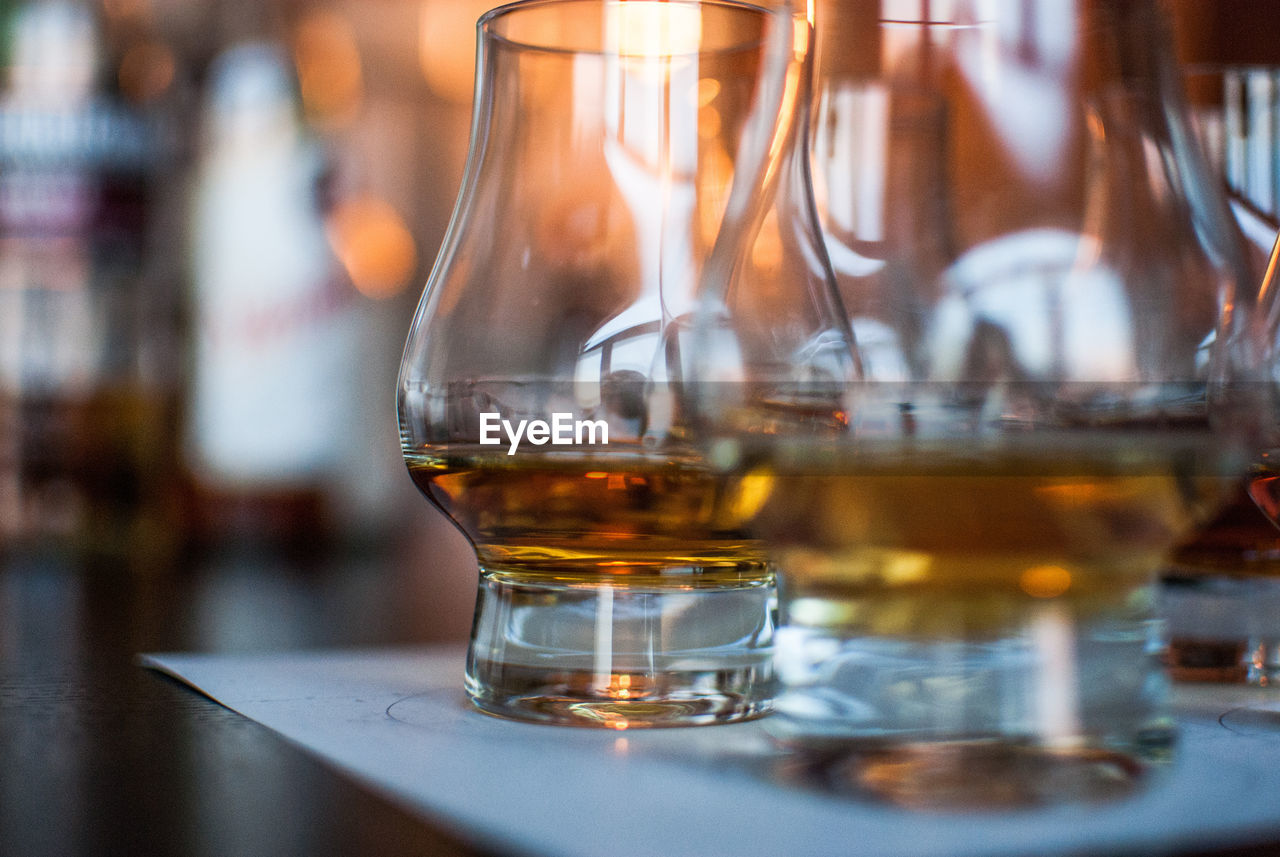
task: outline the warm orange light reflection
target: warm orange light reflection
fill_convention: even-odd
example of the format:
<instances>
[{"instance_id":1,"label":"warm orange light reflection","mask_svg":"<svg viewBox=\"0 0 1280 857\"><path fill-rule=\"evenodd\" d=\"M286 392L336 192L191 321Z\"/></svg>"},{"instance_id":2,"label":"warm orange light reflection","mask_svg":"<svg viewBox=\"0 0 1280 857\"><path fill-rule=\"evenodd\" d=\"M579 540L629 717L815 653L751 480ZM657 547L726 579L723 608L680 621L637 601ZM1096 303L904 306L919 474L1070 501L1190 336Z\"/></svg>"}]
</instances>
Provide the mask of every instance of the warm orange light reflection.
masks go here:
<instances>
[{"instance_id":1,"label":"warm orange light reflection","mask_svg":"<svg viewBox=\"0 0 1280 857\"><path fill-rule=\"evenodd\" d=\"M1280 237L1278 235L1271 252L1263 279L1258 301L1259 305L1268 305L1272 299L1272 294L1277 287L1277 283L1280 279L1277 275L1280 271ZM1224 308L1225 315L1230 316L1234 308L1233 303L1227 303Z\"/></svg>"},{"instance_id":2,"label":"warm orange light reflection","mask_svg":"<svg viewBox=\"0 0 1280 857\"><path fill-rule=\"evenodd\" d=\"M1041 565L1026 569L1019 577L1019 586L1024 592L1032 597L1045 599L1058 597L1065 593L1070 587L1072 582L1072 575L1068 570L1059 566L1049 565Z\"/></svg>"},{"instance_id":3,"label":"warm orange light reflection","mask_svg":"<svg viewBox=\"0 0 1280 857\"><path fill-rule=\"evenodd\" d=\"M752 250L752 261L760 269L766 273L776 273L780 270L783 259L783 245L776 210L771 210L763 222Z\"/></svg>"},{"instance_id":4,"label":"warm orange light reflection","mask_svg":"<svg viewBox=\"0 0 1280 857\"><path fill-rule=\"evenodd\" d=\"M773 493L775 478L766 472L752 471L739 480L737 490L732 497L730 507L734 518L741 520L750 520L758 514Z\"/></svg>"},{"instance_id":5,"label":"warm orange light reflection","mask_svg":"<svg viewBox=\"0 0 1280 857\"><path fill-rule=\"evenodd\" d=\"M608 472L600 471L592 471L584 474L584 477L588 479L604 479L608 477Z\"/></svg>"},{"instance_id":6,"label":"warm orange light reflection","mask_svg":"<svg viewBox=\"0 0 1280 857\"><path fill-rule=\"evenodd\" d=\"M697 50L702 34L701 12L695 8L670 3L638 2L622 2L606 8L606 47L626 57L660 58L690 54Z\"/></svg>"},{"instance_id":7,"label":"warm orange light reflection","mask_svg":"<svg viewBox=\"0 0 1280 857\"><path fill-rule=\"evenodd\" d=\"M707 247L713 244L718 234L726 205L733 175L733 161L720 145L705 147L699 177L701 200L698 213L698 224L702 240Z\"/></svg>"},{"instance_id":8,"label":"warm orange light reflection","mask_svg":"<svg viewBox=\"0 0 1280 857\"><path fill-rule=\"evenodd\" d=\"M1036 488L1036 493L1058 504L1069 505L1113 502L1131 496L1135 490L1134 484L1126 480L1114 484L1086 481L1066 482Z\"/></svg>"},{"instance_id":9,"label":"warm orange light reflection","mask_svg":"<svg viewBox=\"0 0 1280 857\"><path fill-rule=\"evenodd\" d=\"M705 107L711 104L718 96L721 90L721 85L719 81L713 78L704 78L699 81L696 93L697 103L699 107Z\"/></svg>"},{"instance_id":10,"label":"warm orange light reflection","mask_svg":"<svg viewBox=\"0 0 1280 857\"><path fill-rule=\"evenodd\" d=\"M466 103L472 100L477 19L492 7L498 4L498 0L423 0L420 9L418 50L421 69L428 84L436 93L452 101Z\"/></svg>"},{"instance_id":11,"label":"warm orange light reflection","mask_svg":"<svg viewBox=\"0 0 1280 857\"><path fill-rule=\"evenodd\" d=\"M357 290L368 297L383 298L397 294L404 289L416 267L417 255L415 243L403 220L389 204L377 198L366 196L346 200L339 204L329 219L329 232L331 244Z\"/></svg>"},{"instance_id":12,"label":"warm orange light reflection","mask_svg":"<svg viewBox=\"0 0 1280 857\"><path fill-rule=\"evenodd\" d=\"M307 116L313 123L330 128L348 125L357 117L363 98L363 84L360 57L352 28L344 18L332 12L316 11L302 19L295 32L295 57L302 100Z\"/></svg>"},{"instance_id":13,"label":"warm orange light reflection","mask_svg":"<svg viewBox=\"0 0 1280 857\"><path fill-rule=\"evenodd\" d=\"M807 11L806 21L802 23L797 20L793 34L793 53L799 59L805 58L809 50L811 30L813 22L813 10L811 4Z\"/></svg>"},{"instance_id":14,"label":"warm orange light reflection","mask_svg":"<svg viewBox=\"0 0 1280 857\"><path fill-rule=\"evenodd\" d=\"M719 111L713 106L707 106L700 109L698 129L699 136L705 139L711 139L716 137L720 134L721 126L721 117Z\"/></svg>"},{"instance_id":15,"label":"warm orange light reflection","mask_svg":"<svg viewBox=\"0 0 1280 857\"><path fill-rule=\"evenodd\" d=\"M1090 112L1087 116L1086 121L1090 135L1094 140L1100 143L1106 139L1106 129L1100 116L1095 112Z\"/></svg>"}]
</instances>

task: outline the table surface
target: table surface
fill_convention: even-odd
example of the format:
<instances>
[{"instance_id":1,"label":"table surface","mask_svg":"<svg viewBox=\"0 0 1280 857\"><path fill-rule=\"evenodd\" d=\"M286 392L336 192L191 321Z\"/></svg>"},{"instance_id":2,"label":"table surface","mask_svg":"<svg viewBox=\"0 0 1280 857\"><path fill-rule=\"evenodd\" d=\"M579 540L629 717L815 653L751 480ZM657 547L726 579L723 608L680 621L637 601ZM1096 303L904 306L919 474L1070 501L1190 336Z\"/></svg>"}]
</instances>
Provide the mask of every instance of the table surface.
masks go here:
<instances>
[{"instance_id":1,"label":"table surface","mask_svg":"<svg viewBox=\"0 0 1280 857\"><path fill-rule=\"evenodd\" d=\"M431 593L382 556L347 556L299 564L272 557L247 555L200 563L189 572L145 580L74 567L53 560L9 560L0 570L0 854L29 855L129 854L166 855L480 855L486 853L446 828L399 808L259 725L137 664L138 653L149 651L243 651L426 643L452 640L457 631L423 620L431 614ZM1212 852L1217 857L1255 857L1280 853L1279 841Z\"/></svg>"},{"instance_id":2,"label":"table surface","mask_svg":"<svg viewBox=\"0 0 1280 857\"><path fill-rule=\"evenodd\" d=\"M382 558L351 557L299 563L277 557L248 555L201 563L196 571L141 580L109 570L80 568L49 558L0 562L0 855L387 855L482 855L448 831L388 803L266 729L137 664L138 653L159 650L237 651L437 641L441 630L424 621L421 589Z\"/></svg>"}]
</instances>

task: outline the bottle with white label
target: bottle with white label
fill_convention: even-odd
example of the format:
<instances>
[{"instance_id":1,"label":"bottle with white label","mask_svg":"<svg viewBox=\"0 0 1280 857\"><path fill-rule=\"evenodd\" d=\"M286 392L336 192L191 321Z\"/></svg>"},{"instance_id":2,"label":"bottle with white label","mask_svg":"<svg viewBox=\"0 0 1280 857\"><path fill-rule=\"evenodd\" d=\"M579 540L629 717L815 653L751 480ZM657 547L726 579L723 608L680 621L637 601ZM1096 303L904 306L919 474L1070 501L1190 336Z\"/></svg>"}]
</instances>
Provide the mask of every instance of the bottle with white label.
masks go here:
<instances>
[{"instance_id":1,"label":"bottle with white label","mask_svg":"<svg viewBox=\"0 0 1280 857\"><path fill-rule=\"evenodd\" d=\"M199 534L216 541L261 542L300 547L322 543L333 527L330 492L350 436L350 405L359 333L355 297L327 243L318 191L323 162L298 119L292 77L284 55L271 43L240 43L224 51L212 65L192 204L191 249L195 337L193 369L186 434L187 463L194 478L196 522Z\"/></svg>"}]
</instances>

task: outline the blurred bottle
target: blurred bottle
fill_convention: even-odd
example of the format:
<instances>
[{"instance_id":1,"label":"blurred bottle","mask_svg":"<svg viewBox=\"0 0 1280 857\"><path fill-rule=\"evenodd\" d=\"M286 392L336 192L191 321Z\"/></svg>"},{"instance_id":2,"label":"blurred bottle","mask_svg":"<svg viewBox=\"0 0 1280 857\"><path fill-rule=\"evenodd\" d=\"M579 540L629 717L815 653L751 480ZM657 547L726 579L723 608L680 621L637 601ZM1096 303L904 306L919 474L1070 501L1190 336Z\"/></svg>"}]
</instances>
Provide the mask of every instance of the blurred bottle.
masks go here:
<instances>
[{"instance_id":1,"label":"blurred bottle","mask_svg":"<svg viewBox=\"0 0 1280 857\"><path fill-rule=\"evenodd\" d=\"M173 431L180 380L178 288L147 266L152 195L166 159L154 126L102 84L104 44L98 21L85 5L48 0L9 7L7 84L0 102L0 553L47 548L86 557L122 559L146 568L159 567L175 547L173 489L177 467Z\"/></svg>"},{"instance_id":2,"label":"blurred bottle","mask_svg":"<svg viewBox=\"0 0 1280 857\"><path fill-rule=\"evenodd\" d=\"M300 121L293 71L280 47L269 42L240 42L221 52L211 67L206 91L203 132L192 194L191 243L194 319L194 357L186 435L188 466L193 477L196 535L208 543L311 549L324 544L335 532L333 492L346 448L363 440L352 436L352 396L359 338L356 299L326 239L323 209L324 160Z\"/></svg>"}]
</instances>

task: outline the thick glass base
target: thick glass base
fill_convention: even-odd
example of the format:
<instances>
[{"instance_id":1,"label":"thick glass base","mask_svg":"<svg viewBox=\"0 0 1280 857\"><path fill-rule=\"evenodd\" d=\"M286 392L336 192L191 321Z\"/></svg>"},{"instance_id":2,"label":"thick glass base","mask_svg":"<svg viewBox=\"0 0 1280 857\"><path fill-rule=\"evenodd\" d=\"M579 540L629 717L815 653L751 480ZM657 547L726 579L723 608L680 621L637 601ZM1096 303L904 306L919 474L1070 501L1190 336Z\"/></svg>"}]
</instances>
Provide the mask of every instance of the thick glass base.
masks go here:
<instances>
[{"instance_id":1,"label":"thick glass base","mask_svg":"<svg viewBox=\"0 0 1280 857\"><path fill-rule=\"evenodd\" d=\"M1127 753L1090 748L1060 748L977 740L973 741L939 741L878 746L873 741L861 746L851 744L836 752L801 752L781 764L783 780L915 810L955 812L968 810L987 811L1045 806L1066 802L1094 802L1124 797L1139 788L1152 769Z\"/></svg>"},{"instance_id":2,"label":"thick glass base","mask_svg":"<svg viewBox=\"0 0 1280 857\"><path fill-rule=\"evenodd\" d=\"M783 764L783 776L827 789L916 809L954 810L995 809L1114 798L1137 788L1170 753L1176 732L1167 710L1168 686L1160 668L1155 628L1140 609L1076 612L1063 603L1023 604L1020 619L997 629L957 623L951 636L877 637L858 635L851 628L787 626L779 630L776 661L781 685L769 729L792 752Z\"/></svg>"},{"instance_id":3,"label":"thick glass base","mask_svg":"<svg viewBox=\"0 0 1280 857\"><path fill-rule=\"evenodd\" d=\"M772 648L774 627L775 589L771 572L754 579L705 587L656 582L651 574L642 585L630 584L624 576L590 578L482 569L477 606L467 664L466 689L474 704L487 713L528 721L619 729L724 723L759 716L769 710L773 694ZM677 578L696 582L698 574L686 572Z\"/></svg>"},{"instance_id":4,"label":"thick glass base","mask_svg":"<svg viewBox=\"0 0 1280 857\"><path fill-rule=\"evenodd\" d=\"M1181 574L1175 571L1164 577L1161 586L1161 609L1166 621L1169 641L1167 661L1171 676L1177 681L1230 683L1272 686L1280 682L1280 576L1232 576L1205 574Z\"/></svg>"}]
</instances>

